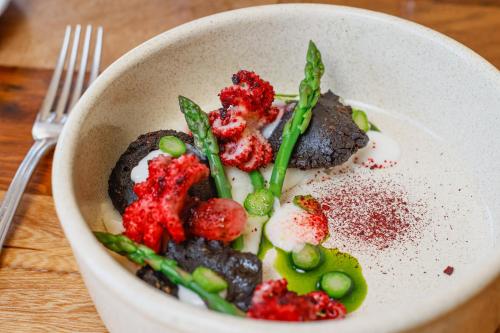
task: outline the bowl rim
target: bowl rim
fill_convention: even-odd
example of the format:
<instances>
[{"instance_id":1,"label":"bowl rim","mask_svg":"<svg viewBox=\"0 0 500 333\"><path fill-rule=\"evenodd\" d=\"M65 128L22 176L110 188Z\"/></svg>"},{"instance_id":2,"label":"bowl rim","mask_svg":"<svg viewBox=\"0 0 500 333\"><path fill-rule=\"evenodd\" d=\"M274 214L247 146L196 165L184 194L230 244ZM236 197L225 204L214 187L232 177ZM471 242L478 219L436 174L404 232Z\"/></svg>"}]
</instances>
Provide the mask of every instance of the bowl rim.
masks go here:
<instances>
[{"instance_id":1,"label":"bowl rim","mask_svg":"<svg viewBox=\"0 0 500 333\"><path fill-rule=\"evenodd\" d=\"M413 22L390 15L369 10L344 6L317 4L278 4L243 8L211 15L184 24L162 33L136 47L118 59L107 68L84 94L71 113L58 142L54 158L52 177L53 194L57 215L80 266L83 262L89 271L107 288L123 301L142 314L168 327L173 321L181 327L190 327L195 315L197 327L216 328L222 324L229 327L236 324L241 332L256 332L271 328L277 332L308 332L312 329L325 333L332 328L348 331L395 331L412 328L430 321L463 303L481 290L495 278L500 271L500 251L482 261L477 274L473 276L465 276L445 293L436 293L433 298L418 303L411 308L399 309L384 315L385 320L381 321L377 314L365 315L362 321L346 321L318 322L294 324L253 320L245 320L194 307L162 294L138 280L116 261L97 241L85 221L77 204L72 181L72 164L75 148L78 141L78 129L90 111L98 96L131 67L139 63L145 58L157 52L167 45L175 43L206 28L228 24L242 18L246 19L263 15L275 15L285 10L318 11L330 11L380 21L397 27L436 43L465 60L469 65L474 66L492 81L497 81L500 88L500 73L495 67L473 51L456 41L438 32ZM146 298L148 302L136 302ZM483 277L478 284L477 276ZM165 308L170 310L167 315Z\"/></svg>"}]
</instances>

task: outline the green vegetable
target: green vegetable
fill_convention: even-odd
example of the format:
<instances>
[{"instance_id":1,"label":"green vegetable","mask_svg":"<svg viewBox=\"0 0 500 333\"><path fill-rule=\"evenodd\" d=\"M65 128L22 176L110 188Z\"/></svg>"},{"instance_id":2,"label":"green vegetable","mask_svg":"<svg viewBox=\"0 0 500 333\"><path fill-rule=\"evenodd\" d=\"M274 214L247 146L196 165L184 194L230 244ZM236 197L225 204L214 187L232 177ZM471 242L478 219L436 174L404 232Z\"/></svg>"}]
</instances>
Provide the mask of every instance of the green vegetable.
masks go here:
<instances>
[{"instance_id":1,"label":"green vegetable","mask_svg":"<svg viewBox=\"0 0 500 333\"><path fill-rule=\"evenodd\" d=\"M244 207L250 214L263 216L264 215L268 215L272 210L274 202L274 198L273 194L269 189L261 188L249 194L246 198L244 202Z\"/></svg>"},{"instance_id":2,"label":"green vegetable","mask_svg":"<svg viewBox=\"0 0 500 333\"><path fill-rule=\"evenodd\" d=\"M191 290L200 296L210 309L220 312L236 316L245 316L245 314L233 304L227 301L216 293L212 293L203 288L200 284L196 282L192 275L177 266L177 262L156 254L153 250L143 245L138 244L123 235L115 235L103 232L94 232L97 239L106 247L111 250L129 258L132 261L140 265L148 264L156 271L163 273L172 283L183 286Z\"/></svg>"},{"instance_id":3,"label":"green vegetable","mask_svg":"<svg viewBox=\"0 0 500 333\"><path fill-rule=\"evenodd\" d=\"M279 274L288 281L288 289L302 295L314 291L318 290L321 278L325 273L336 271L346 273L352 280L352 289L344 296L338 300L346 307L348 312L355 311L363 302L366 297L368 290L367 284L364 278L361 266L357 259L347 253L340 252L338 249L328 249L318 245L321 252L322 260L319 266L312 270L308 271L298 270L290 259L290 254L280 249L276 249L277 255L274 263L274 267ZM258 257L263 260L267 250L273 246L264 237Z\"/></svg>"},{"instance_id":4,"label":"green vegetable","mask_svg":"<svg viewBox=\"0 0 500 333\"><path fill-rule=\"evenodd\" d=\"M162 151L167 153L173 156L174 157L178 157L182 155L186 152L186 147L185 143L181 140L174 136L164 136L160 139L159 143L159 147Z\"/></svg>"},{"instance_id":5,"label":"green vegetable","mask_svg":"<svg viewBox=\"0 0 500 333\"><path fill-rule=\"evenodd\" d=\"M374 124L369 121L367 116L365 112L363 110L352 108L352 118L353 120L356 124L362 131L366 132L370 130L380 132L380 129Z\"/></svg>"},{"instance_id":6,"label":"green vegetable","mask_svg":"<svg viewBox=\"0 0 500 333\"><path fill-rule=\"evenodd\" d=\"M291 256L292 261L294 266L305 271L308 271L318 267L322 260L321 252L318 247L311 244L307 244L299 251L292 251Z\"/></svg>"},{"instance_id":7,"label":"green vegetable","mask_svg":"<svg viewBox=\"0 0 500 333\"><path fill-rule=\"evenodd\" d=\"M294 196L293 201L294 204L300 208L308 212L308 213L315 214L318 212L322 211L320 203L313 196L308 194L309 195L298 195Z\"/></svg>"},{"instance_id":8,"label":"green vegetable","mask_svg":"<svg viewBox=\"0 0 500 333\"><path fill-rule=\"evenodd\" d=\"M361 110L352 108L352 118L355 123L363 132L367 132L370 128L370 124L368 120L368 118L365 112Z\"/></svg>"},{"instance_id":9,"label":"green vegetable","mask_svg":"<svg viewBox=\"0 0 500 333\"><path fill-rule=\"evenodd\" d=\"M295 109L292 117L286 124L283 130L282 139L282 143L279 149L275 162L270 182L270 189L276 197L280 197L289 161L294 147L300 135L305 132L312 116L312 109L316 104L320 96L320 80L324 72L324 66L321 59L321 54L314 43L310 40L306 58L307 60L304 71L305 77L300 84L299 89L299 101Z\"/></svg>"},{"instance_id":10,"label":"green vegetable","mask_svg":"<svg viewBox=\"0 0 500 333\"><path fill-rule=\"evenodd\" d=\"M202 288L209 292L214 293L218 293L226 289L227 289L228 285L226 281L222 277L212 270L208 268L203 266L199 266L193 271L192 276L195 282L199 284Z\"/></svg>"},{"instance_id":11,"label":"green vegetable","mask_svg":"<svg viewBox=\"0 0 500 333\"><path fill-rule=\"evenodd\" d=\"M275 93L275 99L281 100L285 102L292 101L296 101L298 98L298 94L291 94Z\"/></svg>"},{"instance_id":12,"label":"green vegetable","mask_svg":"<svg viewBox=\"0 0 500 333\"><path fill-rule=\"evenodd\" d=\"M195 146L206 155L210 165L211 174L215 182L219 198L232 198L231 186L227 178L221 161L218 154L219 152L219 147L216 139L211 130L207 114L203 112L199 106L188 98L179 95L179 103L181 111L184 115L189 128L193 134Z\"/></svg>"},{"instance_id":13,"label":"green vegetable","mask_svg":"<svg viewBox=\"0 0 500 333\"><path fill-rule=\"evenodd\" d=\"M258 169L250 172L249 175L254 191L265 187L265 181L263 176L259 170Z\"/></svg>"},{"instance_id":14,"label":"green vegetable","mask_svg":"<svg viewBox=\"0 0 500 333\"><path fill-rule=\"evenodd\" d=\"M320 287L332 298L339 299L343 297L349 293L352 288L353 284L352 279L346 274L342 272L336 271L332 271L334 272L329 272L325 274L321 277L320 283Z\"/></svg>"},{"instance_id":15,"label":"green vegetable","mask_svg":"<svg viewBox=\"0 0 500 333\"><path fill-rule=\"evenodd\" d=\"M244 248L244 237L245 236L241 235L231 243L231 247L235 250L240 251Z\"/></svg>"},{"instance_id":16,"label":"green vegetable","mask_svg":"<svg viewBox=\"0 0 500 333\"><path fill-rule=\"evenodd\" d=\"M374 124L370 122L369 121L370 129L370 130L380 132L382 131Z\"/></svg>"}]
</instances>

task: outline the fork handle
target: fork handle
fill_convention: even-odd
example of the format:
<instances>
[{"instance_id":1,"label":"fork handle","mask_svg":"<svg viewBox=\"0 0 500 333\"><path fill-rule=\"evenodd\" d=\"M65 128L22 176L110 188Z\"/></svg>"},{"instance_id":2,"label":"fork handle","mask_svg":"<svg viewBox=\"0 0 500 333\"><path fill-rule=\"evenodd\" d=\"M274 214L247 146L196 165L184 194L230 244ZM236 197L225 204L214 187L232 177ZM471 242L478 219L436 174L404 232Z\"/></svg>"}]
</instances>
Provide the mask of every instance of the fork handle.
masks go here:
<instances>
[{"instance_id":1,"label":"fork handle","mask_svg":"<svg viewBox=\"0 0 500 333\"><path fill-rule=\"evenodd\" d=\"M38 163L48 150L56 144L57 140L48 138L49 139L36 140L25 157L18 169L4 197L3 203L0 207L0 253L9 230L15 213L26 187L29 180Z\"/></svg>"}]
</instances>

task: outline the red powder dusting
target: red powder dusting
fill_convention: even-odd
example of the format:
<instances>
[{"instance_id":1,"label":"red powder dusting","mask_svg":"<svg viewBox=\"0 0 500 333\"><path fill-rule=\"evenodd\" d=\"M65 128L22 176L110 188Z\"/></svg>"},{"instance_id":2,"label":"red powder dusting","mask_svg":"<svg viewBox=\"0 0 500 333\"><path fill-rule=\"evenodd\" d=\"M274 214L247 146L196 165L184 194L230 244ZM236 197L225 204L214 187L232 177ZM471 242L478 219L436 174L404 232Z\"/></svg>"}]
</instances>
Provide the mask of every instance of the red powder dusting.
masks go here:
<instances>
[{"instance_id":1,"label":"red powder dusting","mask_svg":"<svg viewBox=\"0 0 500 333\"><path fill-rule=\"evenodd\" d=\"M330 221L333 235L338 235L382 249L387 248L392 245L415 237L415 231L424 217L426 207L420 202L411 202L403 187L388 180L376 180L359 177L353 177L337 186L333 186L321 200L322 207Z\"/></svg>"},{"instance_id":2,"label":"red powder dusting","mask_svg":"<svg viewBox=\"0 0 500 333\"><path fill-rule=\"evenodd\" d=\"M443 272L448 275L452 275L454 271L454 267L450 266L447 266L444 270Z\"/></svg>"}]
</instances>

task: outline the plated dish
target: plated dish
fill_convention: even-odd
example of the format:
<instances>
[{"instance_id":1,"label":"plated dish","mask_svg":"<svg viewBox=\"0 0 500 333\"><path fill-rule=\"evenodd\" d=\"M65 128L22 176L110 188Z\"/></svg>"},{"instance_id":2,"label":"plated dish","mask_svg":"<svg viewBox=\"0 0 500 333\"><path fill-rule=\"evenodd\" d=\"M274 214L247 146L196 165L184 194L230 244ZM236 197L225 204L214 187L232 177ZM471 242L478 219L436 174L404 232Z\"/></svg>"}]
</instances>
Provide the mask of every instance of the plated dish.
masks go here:
<instances>
[{"instance_id":1,"label":"plated dish","mask_svg":"<svg viewBox=\"0 0 500 333\"><path fill-rule=\"evenodd\" d=\"M497 197L496 171L489 166L500 160L496 150L487 148L495 132L498 76L485 62L462 46L426 29L398 19L366 11L332 6L289 5L248 9L215 16L195 22L166 33L138 48L109 68L81 100L69 120L56 154L53 178L57 211L78 260L80 269L101 317L111 331L206 331L229 332L237 325L242 332L268 331L283 332L328 332L334 329L349 331L390 331L406 329L434 318L468 298L490 280L497 268ZM242 69L252 71L271 84L276 94L296 94L303 74L308 39L313 39L321 50L325 71L321 79L321 93L330 91L342 97L341 104L364 111L370 121L396 146L397 163L380 169L367 167L355 162L370 145L361 149L346 162L325 172L287 169L285 186L296 184L281 194L281 204L295 211L294 196L310 195L318 201L329 222L329 237L321 246L349 254L358 260L368 291L360 306L346 315L345 319L295 324L272 320L255 320L222 314L182 302L149 285L135 275L142 265L131 264L128 259L105 249L90 231L123 232L122 217L112 204L108 193L110 172L130 144L143 134L169 129L185 133L189 131L178 101L178 95L187 96L208 113L223 107L217 93L231 85L231 75ZM244 204L247 194L254 191L248 173L233 167L227 169L226 179L237 179L238 186L232 185L233 200ZM277 265L279 252L275 247L261 260L263 272L278 273L287 267ZM271 165L261 170L264 179L270 181ZM263 276L263 281L276 280L282 276ZM292 278L288 278L287 289L295 289ZM451 276L444 272L448 266L455 268ZM372 140L377 131L364 133ZM374 232L373 225L380 227L383 232ZM477 121L471 125L471 113Z\"/></svg>"}]
</instances>

